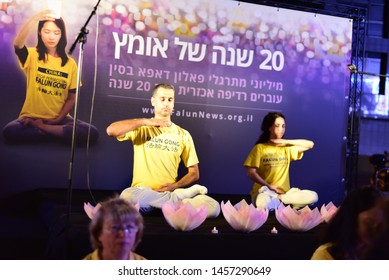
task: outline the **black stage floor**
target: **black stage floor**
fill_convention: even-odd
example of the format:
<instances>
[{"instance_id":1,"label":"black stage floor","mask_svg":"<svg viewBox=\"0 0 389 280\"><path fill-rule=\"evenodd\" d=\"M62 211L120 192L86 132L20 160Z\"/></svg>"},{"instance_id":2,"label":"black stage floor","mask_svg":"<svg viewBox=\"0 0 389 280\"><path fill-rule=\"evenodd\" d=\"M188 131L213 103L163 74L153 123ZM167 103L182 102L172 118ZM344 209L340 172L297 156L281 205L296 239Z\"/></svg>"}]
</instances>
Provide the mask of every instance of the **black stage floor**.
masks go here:
<instances>
[{"instance_id":1,"label":"black stage floor","mask_svg":"<svg viewBox=\"0 0 389 280\"><path fill-rule=\"evenodd\" d=\"M287 230L276 220L274 212L270 213L267 221L262 227L252 233L243 233L235 231L226 221L222 213L216 219L208 219L199 227L189 232L176 231L166 222L160 210L156 210L151 213L144 215L145 227L143 239L136 251L148 259L163 260L177 260L181 259L194 260L233 260L237 259L258 260L308 260L318 245L320 235L326 224L322 224L307 232L295 232ZM38 189L1 200L0 208L0 238L1 242L0 259L20 260L25 259L44 260L55 259L74 260L81 259L92 250L89 242L88 229L89 219L83 211L83 202L93 202L88 190L72 190L70 208L67 203L68 193L66 189ZM230 200L233 204L244 198L248 203L250 198L237 195L210 195L217 200L226 202ZM104 190L93 191L94 198L99 201L119 192ZM215 226L219 230L218 235L210 232ZM278 234L271 234L272 227L277 227Z\"/></svg>"}]
</instances>

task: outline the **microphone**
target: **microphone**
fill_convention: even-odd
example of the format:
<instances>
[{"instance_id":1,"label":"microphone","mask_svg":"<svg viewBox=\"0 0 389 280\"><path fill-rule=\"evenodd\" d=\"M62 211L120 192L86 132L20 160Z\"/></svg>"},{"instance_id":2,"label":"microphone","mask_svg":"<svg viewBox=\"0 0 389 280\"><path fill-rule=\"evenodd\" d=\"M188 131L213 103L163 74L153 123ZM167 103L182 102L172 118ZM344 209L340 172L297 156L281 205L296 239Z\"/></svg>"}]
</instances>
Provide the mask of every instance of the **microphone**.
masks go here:
<instances>
[{"instance_id":1,"label":"microphone","mask_svg":"<svg viewBox=\"0 0 389 280\"><path fill-rule=\"evenodd\" d=\"M96 5L93 9L93 10L89 16L83 27L81 28L79 33L76 39L72 45L68 53L70 55L72 54L78 42L82 43L82 45L86 43L87 39L87 34L90 32L87 30L87 26L92 17L95 15L99 4L101 1L102 0L98 0L97 4ZM83 48L83 47L84 46L80 47Z\"/></svg>"}]
</instances>

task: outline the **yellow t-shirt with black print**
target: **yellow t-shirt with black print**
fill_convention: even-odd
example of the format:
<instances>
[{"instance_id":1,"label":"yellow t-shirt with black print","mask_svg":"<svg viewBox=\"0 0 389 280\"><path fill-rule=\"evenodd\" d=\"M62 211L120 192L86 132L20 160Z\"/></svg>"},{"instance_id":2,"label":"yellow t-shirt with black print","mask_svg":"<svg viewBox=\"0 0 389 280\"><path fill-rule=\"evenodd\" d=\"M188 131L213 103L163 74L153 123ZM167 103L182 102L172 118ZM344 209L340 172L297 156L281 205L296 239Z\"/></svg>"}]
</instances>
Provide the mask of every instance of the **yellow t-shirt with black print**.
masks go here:
<instances>
[{"instance_id":1,"label":"yellow t-shirt with black print","mask_svg":"<svg viewBox=\"0 0 389 280\"><path fill-rule=\"evenodd\" d=\"M75 61L70 56L67 63L62 68L61 63L61 58L47 55L47 61L38 60L39 55L35 48L28 48L28 56L24 65L20 64L21 67L27 78L27 89L25 101L19 116L20 118L25 117L48 119L57 118L68 96L69 89L75 89L77 84L77 66Z\"/></svg>"},{"instance_id":2,"label":"yellow t-shirt with black print","mask_svg":"<svg viewBox=\"0 0 389 280\"><path fill-rule=\"evenodd\" d=\"M286 193L290 188L289 169L291 161L300 160L303 156L303 152L300 153L297 146L277 146L266 143L260 143L254 146L244 163L244 166L251 167L256 167L258 175L271 185L281 186ZM262 186L256 183L254 183L251 193L251 195L255 194Z\"/></svg>"},{"instance_id":3,"label":"yellow t-shirt with black print","mask_svg":"<svg viewBox=\"0 0 389 280\"><path fill-rule=\"evenodd\" d=\"M175 183L178 177L178 170L181 160L186 167L193 166L199 162L192 137L188 131L173 123L170 127L164 127L144 126L127 133L125 136L116 138L120 141L131 140L134 146L134 159L132 187L137 186L145 186L153 188L157 188L163 184L170 184Z\"/></svg>"}]
</instances>

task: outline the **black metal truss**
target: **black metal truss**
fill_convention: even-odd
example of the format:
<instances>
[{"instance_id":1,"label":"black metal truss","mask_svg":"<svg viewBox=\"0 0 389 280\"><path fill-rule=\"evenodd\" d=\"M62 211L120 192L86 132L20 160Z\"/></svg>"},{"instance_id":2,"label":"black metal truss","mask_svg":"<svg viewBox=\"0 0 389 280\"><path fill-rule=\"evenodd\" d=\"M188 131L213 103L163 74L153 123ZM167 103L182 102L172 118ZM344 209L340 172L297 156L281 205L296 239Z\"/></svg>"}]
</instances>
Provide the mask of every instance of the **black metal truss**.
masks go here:
<instances>
[{"instance_id":1,"label":"black metal truss","mask_svg":"<svg viewBox=\"0 0 389 280\"><path fill-rule=\"evenodd\" d=\"M346 175L346 191L350 191L356 187L358 183L358 168L359 146L360 127L361 109L362 86L363 78L362 74L356 72L352 72L350 78L349 108L348 117L348 133L346 159L347 174ZM365 43L367 24L367 10L362 8L357 8L353 18L353 35L351 63L355 65L357 70L363 71L365 58Z\"/></svg>"}]
</instances>

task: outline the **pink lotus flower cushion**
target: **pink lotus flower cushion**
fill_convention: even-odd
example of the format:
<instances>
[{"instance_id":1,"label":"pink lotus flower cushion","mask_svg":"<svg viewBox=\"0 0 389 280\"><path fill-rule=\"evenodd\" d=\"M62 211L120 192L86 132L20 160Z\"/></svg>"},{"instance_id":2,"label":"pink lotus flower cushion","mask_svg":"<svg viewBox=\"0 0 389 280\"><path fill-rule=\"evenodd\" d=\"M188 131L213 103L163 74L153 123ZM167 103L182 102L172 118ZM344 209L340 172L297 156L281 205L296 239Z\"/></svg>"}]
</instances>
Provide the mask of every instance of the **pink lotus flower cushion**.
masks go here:
<instances>
[{"instance_id":1,"label":"pink lotus flower cushion","mask_svg":"<svg viewBox=\"0 0 389 280\"><path fill-rule=\"evenodd\" d=\"M276 218L281 225L290 230L304 232L309 230L315 227L319 224L322 223L323 219L317 207L312 210L307 206L301 209L297 210L289 206L289 205L285 207L285 205L281 203L277 209L275 210Z\"/></svg>"},{"instance_id":2,"label":"pink lotus flower cushion","mask_svg":"<svg viewBox=\"0 0 389 280\"><path fill-rule=\"evenodd\" d=\"M162 205L162 212L166 220L169 224L171 226L175 229L179 231L190 231L196 228L202 224L205 220L207 216L208 210L205 204L199 205L201 206L195 207L189 203L184 203L181 201L175 203L167 202Z\"/></svg>"},{"instance_id":3,"label":"pink lotus flower cushion","mask_svg":"<svg viewBox=\"0 0 389 280\"><path fill-rule=\"evenodd\" d=\"M90 219L93 219L94 216L101 206L101 204L99 203L95 206L91 205L88 201L87 203L84 203L84 210L87 215ZM140 207L139 203L138 203L133 206L139 211Z\"/></svg>"},{"instance_id":4,"label":"pink lotus flower cushion","mask_svg":"<svg viewBox=\"0 0 389 280\"><path fill-rule=\"evenodd\" d=\"M246 201L243 198L241 201L233 206L229 200L227 203L221 202L221 207L223 214L225 218L232 228L238 231L246 232L250 232L256 230L262 226L266 221L268 217L269 211L268 209L261 209L257 208L252 204L248 205Z\"/></svg>"}]
</instances>

